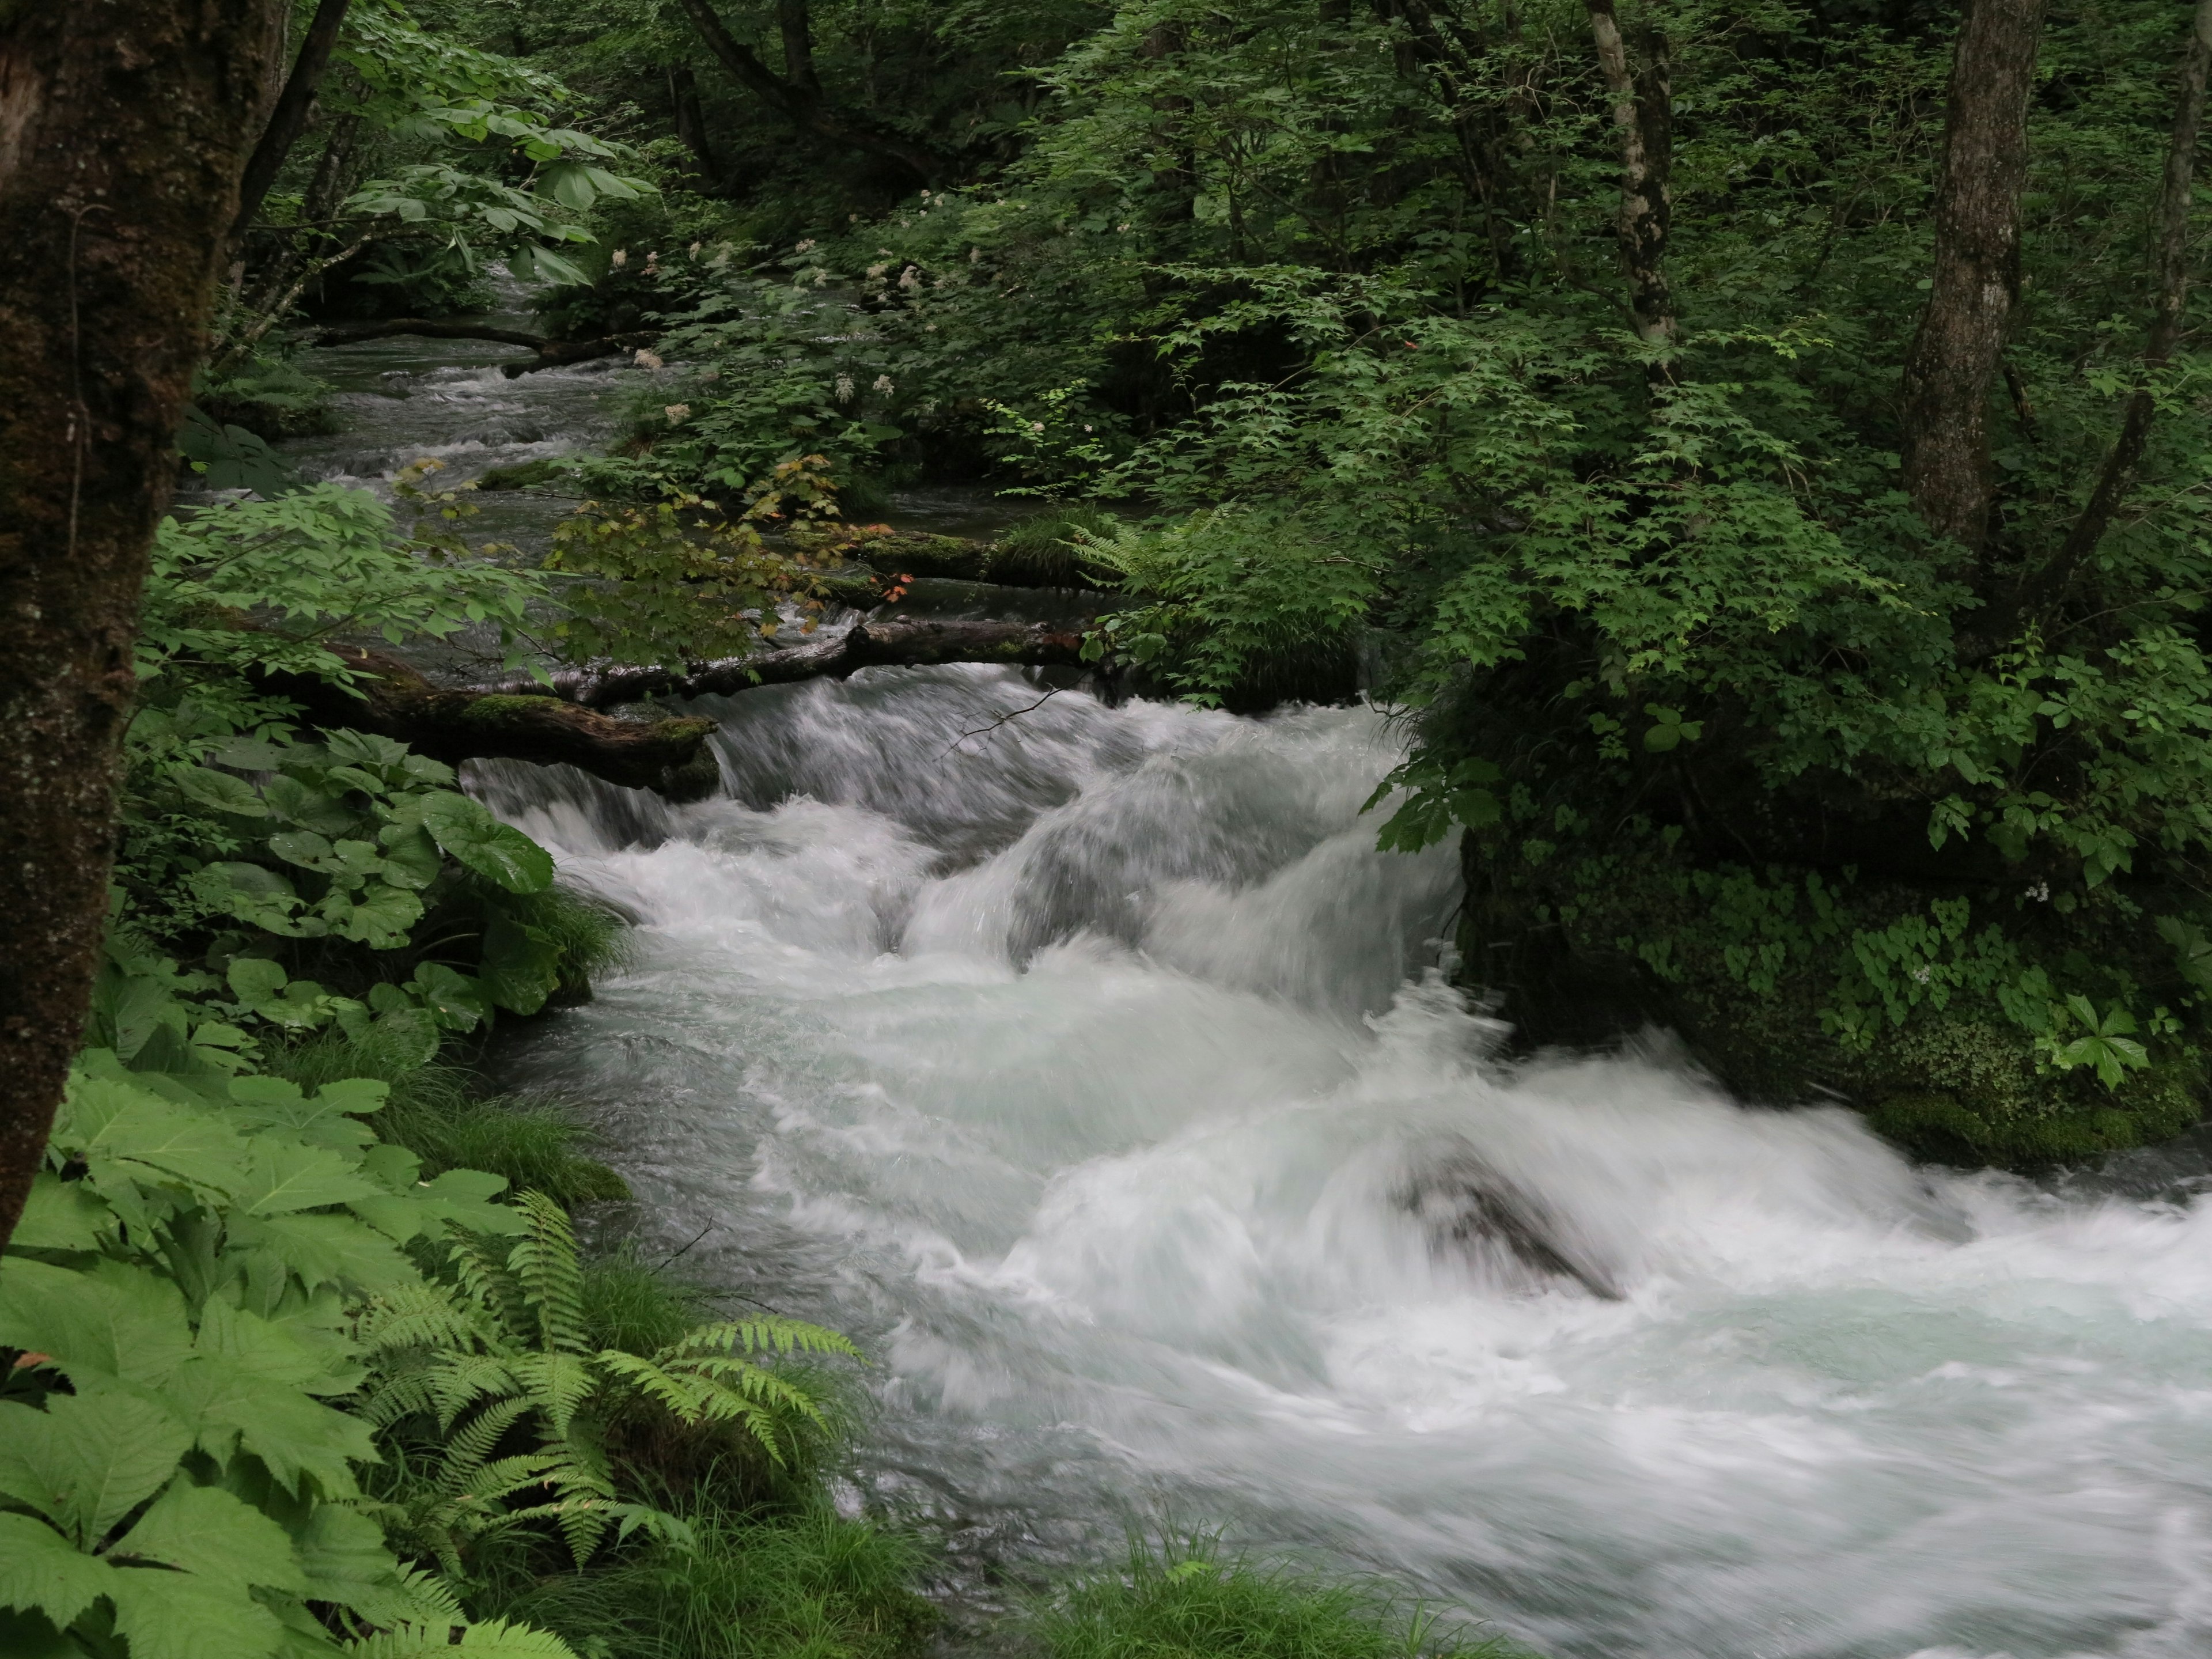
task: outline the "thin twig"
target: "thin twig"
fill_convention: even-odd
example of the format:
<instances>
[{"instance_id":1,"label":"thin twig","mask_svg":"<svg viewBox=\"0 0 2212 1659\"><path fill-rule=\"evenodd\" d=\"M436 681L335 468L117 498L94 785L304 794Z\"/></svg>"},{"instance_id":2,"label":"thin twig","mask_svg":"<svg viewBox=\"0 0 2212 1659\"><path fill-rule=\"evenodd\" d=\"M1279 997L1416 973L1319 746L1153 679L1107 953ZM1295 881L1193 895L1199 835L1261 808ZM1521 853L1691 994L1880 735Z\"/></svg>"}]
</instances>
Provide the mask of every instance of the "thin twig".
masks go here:
<instances>
[{"instance_id":1,"label":"thin twig","mask_svg":"<svg viewBox=\"0 0 2212 1659\"><path fill-rule=\"evenodd\" d=\"M657 1265L653 1270L656 1273L666 1268L685 1254L714 1230L719 1224L710 1222L688 1243Z\"/></svg>"},{"instance_id":2,"label":"thin twig","mask_svg":"<svg viewBox=\"0 0 2212 1659\"><path fill-rule=\"evenodd\" d=\"M1048 690L1035 702L1018 709L1013 710L983 726L963 732L939 755L939 759L948 757L968 738L988 733L1019 717L1032 712L1056 695L1064 688L1055 687Z\"/></svg>"}]
</instances>

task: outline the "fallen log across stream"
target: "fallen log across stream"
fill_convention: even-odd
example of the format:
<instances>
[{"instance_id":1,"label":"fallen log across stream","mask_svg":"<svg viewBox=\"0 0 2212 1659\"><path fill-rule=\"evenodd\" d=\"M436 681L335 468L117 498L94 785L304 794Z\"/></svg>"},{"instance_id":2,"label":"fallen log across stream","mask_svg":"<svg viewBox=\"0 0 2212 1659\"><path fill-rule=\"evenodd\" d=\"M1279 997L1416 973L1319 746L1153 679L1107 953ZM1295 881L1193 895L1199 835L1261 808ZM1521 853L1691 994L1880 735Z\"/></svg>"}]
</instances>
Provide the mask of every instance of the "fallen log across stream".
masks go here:
<instances>
[{"instance_id":1,"label":"fallen log across stream","mask_svg":"<svg viewBox=\"0 0 2212 1659\"><path fill-rule=\"evenodd\" d=\"M645 346L658 337L658 331L647 330L607 336L587 341L559 341L531 332L465 321L405 318L334 326L320 331L312 343L320 348L374 339L410 336L447 339L472 339L527 348L537 356L501 364L501 373L510 379L545 368L620 355Z\"/></svg>"},{"instance_id":2,"label":"fallen log across stream","mask_svg":"<svg viewBox=\"0 0 2212 1659\"><path fill-rule=\"evenodd\" d=\"M443 686L397 658L364 648L345 647L341 653L359 678L351 690L308 676L272 677L268 688L291 699L319 726L368 731L406 742L416 750L453 765L470 759L513 758L547 764L565 763L623 787L647 788L679 801L702 799L716 788L720 774L707 741L716 722L700 716L622 717L605 709L656 698L729 694L762 686L843 676L868 666L915 666L962 663L1066 667L1079 663L1083 635L1069 624L897 619L860 623L793 645L694 665L685 671L618 665L556 673L550 685L527 678L477 685Z\"/></svg>"}]
</instances>

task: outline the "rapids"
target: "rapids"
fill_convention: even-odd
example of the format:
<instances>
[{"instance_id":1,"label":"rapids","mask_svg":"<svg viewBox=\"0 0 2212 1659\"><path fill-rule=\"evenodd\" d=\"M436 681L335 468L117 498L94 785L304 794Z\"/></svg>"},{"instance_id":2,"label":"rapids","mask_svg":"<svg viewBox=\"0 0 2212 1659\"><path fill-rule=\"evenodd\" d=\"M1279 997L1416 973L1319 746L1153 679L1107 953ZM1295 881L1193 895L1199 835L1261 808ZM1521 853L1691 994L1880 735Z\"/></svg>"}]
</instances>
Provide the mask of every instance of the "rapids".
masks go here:
<instances>
[{"instance_id":1,"label":"rapids","mask_svg":"<svg viewBox=\"0 0 2212 1659\"><path fill-rule=\"evenodd\" d=\"M1911 1170L1839 1109L1771 1113L1726 1100L1656 1041L1617 1055L1502 1062L1497 1029L1436 975L1456 895L1451 856L1382 857L1358 807L1394 755L1384 723L1364 709L1289 712L1263 720L1042 691L1007 671L942 669L757 691L720 703L723 798L679 810L567 773L484 766L471 786L558 851L566 873L636 920L631 963L505 1052L513 1083L583 1103L636 1193L643 1246L737 1297L840 1324L878 1355L856 1481L941 1528L969 1594L999 1569L1110 1553L1124 1524L1223 1522L1253 1547L1395 1573L1565 1659L2176 1659L2212 1652L2212 1210L2201 1150L2141 1155L2067 1183ZM422 453L471 472L604 441L613 398L647 372L609 363L502 380L500 349L387 342L315 354L313 367L346 388L347 435L291 447L310 474L376 480ZM1492 1198L1504 1192L1560 1261L1618 1299L1501 1244ZM505 496L472 532L531 539L557 506ZM957 497L902 507L957 528Z\"/></svg>"},{"instance_id":2,"label":"rapids","mask_svg":"<svg viewBox=\"0 0 2212 1659\"><path fill-rule=\"evenodd\" d=\"M1384 723L1368 710L1297 711L1260 720L1061 694L994 727L1038 693L1006 670L908 671L749 694L720 705L726 797L682 810L520 767L488 769L478 787L638 923L635 962L514 1056L516 1082L590 1102L664 1253L702 1234L688 1268L764 1304L841 1322L881 1355L866 1476L990 1556L1068 1548L1136 1520L1222 1518L1252 1543L1395 1571L1557 1655L1608 1659L2203 1654L2212 1647L2212 1206L1911 1170L1839 1109L1765 1112L1725 1100L1664 1051L1500 1064L1497 1030L1435 971L1456 886L1451 855L1382 856L1358 807L1392 757ZM1620 1300L1531 1268L1432 1213L1470 1158L1531 1198L1566 1249L1601 1265Z\"/></svg>"}]
</instances>

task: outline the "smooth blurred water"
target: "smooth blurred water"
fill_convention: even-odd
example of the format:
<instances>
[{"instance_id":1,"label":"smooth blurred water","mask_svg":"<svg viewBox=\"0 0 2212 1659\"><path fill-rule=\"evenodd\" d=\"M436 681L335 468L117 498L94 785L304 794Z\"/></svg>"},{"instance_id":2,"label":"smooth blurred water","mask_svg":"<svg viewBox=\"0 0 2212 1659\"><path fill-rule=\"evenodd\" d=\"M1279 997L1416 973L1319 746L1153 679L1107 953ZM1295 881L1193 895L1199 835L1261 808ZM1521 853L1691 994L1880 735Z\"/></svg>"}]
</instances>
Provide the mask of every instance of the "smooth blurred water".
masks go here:
<instances>
[{"instance_id":1,"label":"smooth blurred water","mask_svg":"<svg viewBox=\"0 0 2212 1659\"><path fill-rule=\"evenodd\" d=\"M1222 1522L1253 1547L1395 1572L1567 1659L2177 1659L2212 1650L2212 1221L2201 1144L2047 1182L1911 1171L1842 1110L1768 1113L1723 1099L1656 1043L1624 1056L1501 1064L1495 1030L1433 975L1457 893L1452 856L1382 857L1358 806L1395 756L1384 723L1367 710L1299 711L1258 721L1142 703L1115 710L1004 671L945 668L751 692L720 704L725 797L684 810L556 769L481 767L472 787L560 851L566 872L636 918L633 963L508 1049L514 1081L585 1103L637 1193L643 1243L734 1297L841 1324L878 1355L857 1480L942 1527L962 1593L987 1597L994 1571L1110 1552L1125 1521ZM348 434L289 447L309 473L370 484L424 454L447 460L450 477L605 442L622 398L654 372L611 362L504 380L505 347L392 340L314 354L311 367L340 386ZM487 495L468 533L538 544L564 502ZM1499 1194L1607 1298L1501 1246L1482 1193ZM898 521L967 531L991 516L969 493L908 498Z\"/></svg>"},{"instance_id":2,"label":"smooth blurred water","mask_svg":"<svg viewBox=\"0 0 2212 1659\"><path fill-rule=\"evenodd\" d=\"M2171 1159L2059 1184L1911 1170L1840 1109L1770 1113L1724 1099L1665 1052L1500 1064L1495 1029L1433 973L1457 893L1453 855L1382 856L1358 807L1395 754L1384 722L1365 709L1291 712L1262 720L1091 698L1043 691L1010 671L945 668L752 692L719 705L726 795L688 809L522 765L483 768L475 787L638 922L634 963L512 1054L516 1081L586 1102L636 1193L652 1248L738 1296L843 1325L879 1355L860 1478L877 1492L938 1517L968 1564L1050 1559L1112 1542L1126 1516L1225 1520L1244 1541L1397 1572L1565 1659L2171 1658L2212 1651L2212 1214ZM1504 1190L1620 1300L1519 1261L1468 1222L1481 1185Z\"/></svg>"}]
</instances>

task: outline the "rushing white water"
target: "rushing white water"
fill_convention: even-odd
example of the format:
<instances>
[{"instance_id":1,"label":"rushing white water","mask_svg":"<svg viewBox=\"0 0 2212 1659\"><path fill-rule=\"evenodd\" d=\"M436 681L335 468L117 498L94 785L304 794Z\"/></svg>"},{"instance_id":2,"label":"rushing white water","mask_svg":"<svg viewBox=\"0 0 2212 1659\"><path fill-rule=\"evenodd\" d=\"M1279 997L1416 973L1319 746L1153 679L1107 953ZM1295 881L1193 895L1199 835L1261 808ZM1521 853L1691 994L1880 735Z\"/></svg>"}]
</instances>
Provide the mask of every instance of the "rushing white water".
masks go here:
<instances>
[{"instance_id":1,"label":"rushing white water","mask_svg":"<svg viewBox=\"0 0 2212 1659\"><path fill-rule=\"evenodd\" d=\"M750 693L721 708L726 797L683 810L526 768L488 769L478 787L639 921L635 963L516 1054L519 1079L591 1103L658 1242L700 1238L685 1267L778 1308L836 1320L874 1344L882 1412L866 1456L876 1488L940 1515L962 1547L1050 1555L1135 1515L1227 1520L1241 1539L1396 1571L1561 1656L2167 1659L2212 1650L2212 1209L2204 1201L1911 1171L1842 1110L1761 1112L1725 1100L1663 1053L1508 1065L1489 1059L1498 1032L1431 974L1456 894L1451 855L1381 856L1358 806L1391 757L1382 722L1365 710L1298 711L1262 721L1059 694L1024 714L1039 691L1006 671L935 670ZM1553 1255L1512 1250L1482 1192L1504 1193Z\"/></svg>"}]
</instances>

